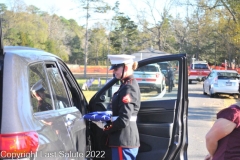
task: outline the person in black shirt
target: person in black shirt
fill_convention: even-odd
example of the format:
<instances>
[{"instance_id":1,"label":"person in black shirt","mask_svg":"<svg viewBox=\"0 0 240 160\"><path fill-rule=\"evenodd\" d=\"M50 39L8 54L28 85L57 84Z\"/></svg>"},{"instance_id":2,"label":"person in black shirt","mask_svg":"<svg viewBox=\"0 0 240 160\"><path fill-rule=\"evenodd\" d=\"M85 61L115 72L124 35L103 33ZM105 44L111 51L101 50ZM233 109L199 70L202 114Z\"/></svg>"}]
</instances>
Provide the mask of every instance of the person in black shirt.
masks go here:
<instances>
[{"instance_id":1,"label":"person in black shirt","mask_svg":"<svg viewBox=\"0 0 240 160\"><path fill-rule=\"evenodd\" d=\"M173 87L174 87L174 74L172 69L170 65L169 64L167 68L168 80L168 92L171 92Z\"/></svg>"},{"instance_id":2,"label":"person in black shirt","mask_svg":"<svg viewBox=\"0 0 240 160\"><path fill-rule=\"evenodd\" d=\"M37 99L38 103L37 111L39 111L37 112L51 110L53 109L51 105L50 104L46 102L45 97L46 99L45 94L45 89L42 84L42 80L40 80L31 87L31 90L33 97Z\"/></svg>"},{"instance_id":3,"label":"person in black shirt","mask_svg":"<svg viewBox=\"0 0 240 160\"><path fill-rule=\"evenodd\" d=\"M124 159L135 160L137 155L140 144L138 130L136 122L138 112L140 109L140 91L137 80L133 76L133 72L137 67L138 63L133 61L134 56L128 55L107 55L112 64L110 70L112 70L115 77L121 81L121 85L118 91L113 94L112 101L112 107L113 117L117 118L110 123L108 123L104 128L104 132L109 134L108 144L112 149L112 160L119 160L121 156Z\"/></svg>"}]
</instances>

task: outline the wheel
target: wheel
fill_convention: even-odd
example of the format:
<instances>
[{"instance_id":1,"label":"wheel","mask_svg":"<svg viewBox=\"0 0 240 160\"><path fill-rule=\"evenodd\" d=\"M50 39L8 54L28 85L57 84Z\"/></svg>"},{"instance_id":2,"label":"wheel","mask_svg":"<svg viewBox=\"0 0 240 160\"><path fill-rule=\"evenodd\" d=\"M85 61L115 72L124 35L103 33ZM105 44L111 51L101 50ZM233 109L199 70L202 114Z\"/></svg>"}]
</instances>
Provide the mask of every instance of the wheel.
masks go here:
<instances>
[{"instance_id":1,"label":"wheel","mask_svg":"<svg viewBox=\"0 0 240 160\"><path fill-rule=\"evenodd\" d=\"M215 97L215 94L213 93L212 92L210 87L209 86L209 91L210 97Z\"/></svg>"},{"instance_id":2,"label":"wheel","mask_svg":"<svg viewBox=\"0 0 240 160\"><path fill-rule=\"evenodd\" d=\"M234 99L238 99L238 94L233 95L234 97Z\"/></svg>"},{"instance_id":3,"label":"wheel","mask_svg":"<svg viewBox=\"0 0 240 160\"><path fill-rule=\"evenodd\" d=\"M162 84L162 90L164 90L164 89L166 85L165 86L165 81L163 81Z\"/></svg>"},{"instance_id":4,"label":"wheel","mask_svg":"<svg viewBox=\"0 0 240 160\"><path fill-rule=\"evenodd\" d=\"M204 84L203 87L203 94L206 95L207 95L206 91L205 93Z\"/></svg>"},{"instance_id":5,"label":"wheel","mask_svg":"<svg viewBox=\"0 0 240 160\"><path fill-rule=\"evenodd\" d=\"M192 84L192 80L189 80L189 84Z\"/></svg>"},{"instance_id":6,"label":"wheel","mask_svg":"<svg viewBox=\"0 0 240 160\"><path fill-rule=\"evenodd\" d=\"M160 93L161 93L161 88L157 88L157 92Z\"/></svg>"}]
</instances>

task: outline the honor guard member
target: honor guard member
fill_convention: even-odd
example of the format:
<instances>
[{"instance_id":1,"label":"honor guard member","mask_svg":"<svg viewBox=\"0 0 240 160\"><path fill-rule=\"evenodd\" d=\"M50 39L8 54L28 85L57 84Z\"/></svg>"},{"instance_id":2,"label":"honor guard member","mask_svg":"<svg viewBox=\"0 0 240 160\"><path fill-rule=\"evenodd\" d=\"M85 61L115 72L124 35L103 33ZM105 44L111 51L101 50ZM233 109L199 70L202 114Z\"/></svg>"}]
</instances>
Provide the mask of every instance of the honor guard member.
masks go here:
<instances>
[{"instance_id":1,"label":"honor guard member","mask_svg":"<svg viewBox=\"0 0 240 160\"><path fill-rule=\"evenodd\" d=\"M137 69L138 63L133 61L136 56L126 55L107 55L110 60L111 64L110 70L112 70L115 77L121 81L121 85L118 91L113 94L112 101L112 109L113 117L116 116L116 119L112 119L112 122L104 126L104 132L109 134L108 140L108 144L112 151L112 160L135 160L137 155L140 144L138 130L136 122L138 112L140 108L140 91L137 80L133 76L133 70Z\"/></svg>"},{"instance_id":2,"label":"honor guard member","mask_svg":"<svg viewBox=\"0 0 240 160\"><path fill-rule=\"evenodd\" d=\"M168 80L168 92L171 92L173 87L174 87L174 74L172 69L170 65L168 64L167 68Z\"/></svg>"},{"instance_id":3,"label":"honor guard member","mask_svg":"<svg viewBox=\"0 0 240 160\"><path fill-rule=\"evenodd\" d=\"M53 109L51 105L50 104L46 102L45 97L46 99L45 94L45 89L42 84L42 80L40 80L34 84L31 88L31 92L33 97L37 99L38 103L38 108L37 110L38 112L43 111L51 110Z\"/></svg>"}]
</instances>

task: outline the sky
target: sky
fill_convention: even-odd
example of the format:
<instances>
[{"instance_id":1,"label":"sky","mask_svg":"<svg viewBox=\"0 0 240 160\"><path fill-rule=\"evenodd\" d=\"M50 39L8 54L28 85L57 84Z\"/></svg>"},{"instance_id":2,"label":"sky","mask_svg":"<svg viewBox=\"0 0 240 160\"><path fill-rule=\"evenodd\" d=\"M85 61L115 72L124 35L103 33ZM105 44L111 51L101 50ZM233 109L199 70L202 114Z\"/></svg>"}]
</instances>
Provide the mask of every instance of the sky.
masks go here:
<instances>
[{"instance_id":1,"label":"sky","mask_svg":"<svg viewBox=\"0 0 240 160\"><path fill-rule=\"evenodd\" d=\"M77 0L0 0L0 3L5 3L8 7L12 6L14 1L22 1L27 5L33 5L39 8L43 11L46 11L51 14L56 13L57 15L65 17L67 19L75 19L78 23L80 25L85 25L86 23L85 16L86 12L82 10L79 6L79 3L77 3ZM136 14L143 10L148 11L146 16L149 16L148 20L153 18L150 15L150 11L147 9L149 8L145 3L147 0L119 0L120 4L119 8L121 12L128 16L133 20L137 22ZM158 10L156 11L155 9L154 15L157 19L161 19L160 15L162 12L164 6L169 6L168 3L169 0L148 0L151 4L153 6ZM113 12L109 12L106 14L96 14L89 19L89 26L93 26L96 22L101 21L110 21L113 15ZM175 7L171 4L171 14L173 15L177 15L175 14L180 13L180 15L186 15L186 7L178 8L180 7ZM116 1L117 0L104 0L111 6L113 6Z\"/></svg>"}]
</instances>

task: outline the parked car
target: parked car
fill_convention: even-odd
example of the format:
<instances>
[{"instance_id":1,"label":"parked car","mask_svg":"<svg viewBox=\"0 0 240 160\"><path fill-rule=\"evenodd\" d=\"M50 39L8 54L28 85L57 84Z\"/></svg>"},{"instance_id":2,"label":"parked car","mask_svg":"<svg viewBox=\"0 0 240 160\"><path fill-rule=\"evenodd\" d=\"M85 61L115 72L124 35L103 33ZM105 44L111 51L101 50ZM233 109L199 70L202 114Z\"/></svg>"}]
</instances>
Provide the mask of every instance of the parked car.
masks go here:
<instances>
[{"instance_id":1,"label":"parked car","mask_svg":"<svg viewBox=\"0 0 240 160\"><path fill-rule=\"evenodd\" d=\"M205 79L203 85L203 94L208 94L212 97L213 97L219 94L225 94L232 95L235 97L233 98L238 98L239 92L239 81L238 72L233 70L213 70L208 76L203 79Z\"/></svg>"},{"instance_id":2,"label":"parked car","mask_svg":"<svg viewBox=\"0 0 240 160\"><path fill-rule=\"evenodd\" d=\"M161 70L165 77L167 77L167 72L169 64L169 62L159 62L158 65L160 66L160 70Z\"/></svg>"},{"instance_id":3,"label":"parked car","mask_svg":"<svg viewBox=\"0 0 240 160\"><path fill-rule=\"evenodd\" d=\"M188 78L189 84L192 84L192 81L203 81L203 77L206 77L211 71L209 66L207 62L205 61L195 61L194 63L190 65L188 72L189 76L188 74Z\"/></svg>"},{"instance_id":4,"label":"parked car","mask_svg":"<svg viewBox=\"0 0 240 160\"><path fill-rule=\"evenodd\" d=\"M166 85L165 81L165 77L163 73L162 73L158 64L150 64L142 67L139 67L138 69L134 71L134 76L138 82L140 89L156 90L160 94Z\"/></svg>"},{"instance_id":5,"label":"parked car","mask_svg":"<svg viewBox=\"0 0 240 160\"><path fill-rule=\"evenodd\" d=\"M1 107L0 144L1 159L8 159L17 158L26 160L33 159L39 160L48 159L83 159L87 158L111 160L111 152L110 148L106 146L107 135L93 123L83 119L83 115L89 112L98 111L104 111L108 109L111 102L111 88L118 80L114 78L101 88L92 98L88 104L85 97L75 78L66 65L60 58L50 53L37 49L25 47L11 46L7 46L0 49L0 86L1 92L0 103ZM157 98L147 101L141 100L141 107L137 119L137 123L140 135L141 144L137 159L142 160L150 159L155 160L164 159L168 160L183 159L187 159L187 124L188 102L188 93L186 55L181 54L175 55L161 56L139 61L139 68L152 63L174 60L179 62L179 76L180 74L178 89L175 97L166 99ZM48 106L43 107L44 103Z\"/></svg>"}]
</instances>

